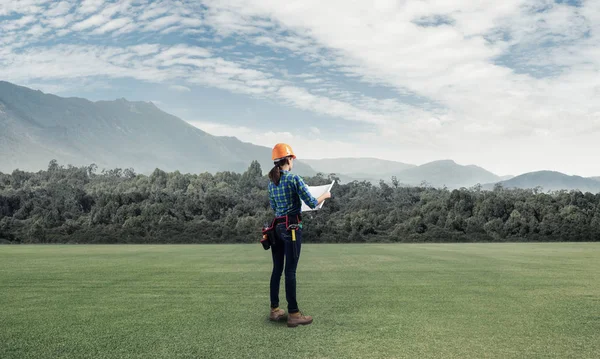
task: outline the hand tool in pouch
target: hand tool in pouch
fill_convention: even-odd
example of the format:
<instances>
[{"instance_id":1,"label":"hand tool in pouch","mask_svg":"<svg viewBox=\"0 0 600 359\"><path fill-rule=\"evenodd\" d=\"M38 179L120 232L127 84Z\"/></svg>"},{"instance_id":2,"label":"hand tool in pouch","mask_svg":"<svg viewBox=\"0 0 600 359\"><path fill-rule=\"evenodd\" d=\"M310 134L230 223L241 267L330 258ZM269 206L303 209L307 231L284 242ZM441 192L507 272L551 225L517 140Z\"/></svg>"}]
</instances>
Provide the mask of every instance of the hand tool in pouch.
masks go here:
<instances>
[{"instance_id":1,"label":"hand tool in pouch","mask_svg":"<svg viewBox=\"0 0 600 359\"><path fill-rule=\"evenodd\" d=\"M299 256L297 248L296 235L296 230L301 227L299 226L300 220L299 216L288 216L287 221L287 230L291 231L292 236L292 240L294 257L297 260Z\"/></svg>"},{"instance_id":2,"label":"hand tool in pouch","mask_svg":"<svg viewBox=\"0 0 600 359\"><path fill-rule=\"evenodd\" d=\"M298 225L296 224L290 226L290 229L292 233L292 240L294 256L297 260L298 258L298 253L296 239L296 230L298 227Z\"/></svg>"}]
</instances>

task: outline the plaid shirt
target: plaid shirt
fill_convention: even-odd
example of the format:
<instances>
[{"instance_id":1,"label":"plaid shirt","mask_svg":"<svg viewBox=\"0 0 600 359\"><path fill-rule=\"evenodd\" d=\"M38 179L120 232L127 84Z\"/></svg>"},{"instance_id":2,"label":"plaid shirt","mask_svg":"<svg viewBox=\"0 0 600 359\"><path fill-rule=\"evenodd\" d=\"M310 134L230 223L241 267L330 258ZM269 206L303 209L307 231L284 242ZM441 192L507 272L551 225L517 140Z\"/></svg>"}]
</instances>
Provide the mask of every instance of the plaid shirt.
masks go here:
<instances>
[{"instance_id":1,"label":"plaid shirt","mask_svg":"<svg viewBox=\"0 0 600 359\"><path fill-rule=\"evenodd\" d=\"M311 208L315 208L319 202L311 195L306 184L300 176L293 174L288 171L282 170L281 173L281 177L279 185L277 186L272 182L270 182L268 188L270 203L272 208L275 212L275 215L278 217L290 214L301 214L301 200Z\"/></svg>"}]
</instances>

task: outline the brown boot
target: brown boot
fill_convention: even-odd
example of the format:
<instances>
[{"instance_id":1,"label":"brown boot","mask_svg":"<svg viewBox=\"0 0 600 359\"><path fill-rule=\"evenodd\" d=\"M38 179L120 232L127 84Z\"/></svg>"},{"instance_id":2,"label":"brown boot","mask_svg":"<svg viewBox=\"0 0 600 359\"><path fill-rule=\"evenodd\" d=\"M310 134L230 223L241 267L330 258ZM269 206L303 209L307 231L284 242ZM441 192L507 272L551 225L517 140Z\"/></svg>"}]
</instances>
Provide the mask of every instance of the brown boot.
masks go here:
<instances>
[{"instance_id":1,"label":"brown boot","mask_svg":"<svg viewBox=\"0 0 600 359\"><path fill-rule=\"evenodd\" d=\"M288 315L287 324L288 327L296 327L299 325L307 325L311 324L313 320L311 316L305 316L300 312L296 312L298 313L291 313Z\"/></svg>"},{"instance_id":2,"label":"brown boot","mask_svg":"<svg viewBox=\"0 0 600 359\"><path fill-rule=\"evenodd\" d=\"M285 312L283 309L277 308L271 308L269 319L272 321L277 321L281 319L285 314Z\"/></svg>"}]
</instances>

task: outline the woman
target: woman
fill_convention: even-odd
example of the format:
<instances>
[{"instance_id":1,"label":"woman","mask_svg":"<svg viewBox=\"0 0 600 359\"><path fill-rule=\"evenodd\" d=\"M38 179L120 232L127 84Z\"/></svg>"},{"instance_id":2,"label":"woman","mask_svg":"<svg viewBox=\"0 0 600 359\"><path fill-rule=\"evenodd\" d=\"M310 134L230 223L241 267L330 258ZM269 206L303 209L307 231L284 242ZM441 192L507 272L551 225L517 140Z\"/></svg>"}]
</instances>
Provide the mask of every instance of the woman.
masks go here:
<instances>
[{"instance_id":1,"label":"woman","mask_svg":"<svg viewBox=\"0 0 600 359\"><path fill-rule=\"evenodd\" d=\"M273 269L270 284L270 295L271 305L270 320L279 320L285 315L285 311L279 308L279 292L281 277L285 265L285 289L289 315L286 323L290 327L296 327L300 325L307 325L312 323L312 317L303 315L299 310L296 298L296 270L301 248L302 226L300 222L301 208L301 200L311 208L314 208L326 199L331 197L331 193L326 193L316 199L311 195L306 184L300 176L291 173L295 156L290 146L283 143L277 143L272 150L272 159L275 165L269 173L270 182L268 188L270 203L275 213L276 218L275 233L276 240L272 247Z\"/></svg>"}]
</instances>

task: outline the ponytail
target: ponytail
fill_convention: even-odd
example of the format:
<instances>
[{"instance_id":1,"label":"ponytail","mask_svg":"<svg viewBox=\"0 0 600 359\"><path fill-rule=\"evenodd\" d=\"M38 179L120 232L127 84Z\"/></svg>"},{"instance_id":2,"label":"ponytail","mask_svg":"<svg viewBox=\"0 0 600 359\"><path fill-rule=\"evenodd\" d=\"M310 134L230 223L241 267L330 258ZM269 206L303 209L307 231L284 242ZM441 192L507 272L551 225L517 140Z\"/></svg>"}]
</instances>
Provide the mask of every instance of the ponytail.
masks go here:
<instances>
[{"instance_id":1,"label":"ponytail","mask_svg":"<svg viewBox=\"0 0 600 359\"><path fill-rule=\"evenodd\" d=\"M277 187L279 184L281 176L280 169L278 165L276 165L270 170L269 174L269 178Z\"/></svg>"},{"instance_id":2,"label":"ponytail","mask_svg":"<svg viewBox=\"0 0 600 359\"><path fill-rule=\"evenodd\" d=\"M277 186L279 185L281 177L281 167L285 165L287 163L288 159L286 156L285 158L283 158L278 161L274 162L274 167L270 170L269 175L269 179Z\"/></svg>"}]
</instances>

